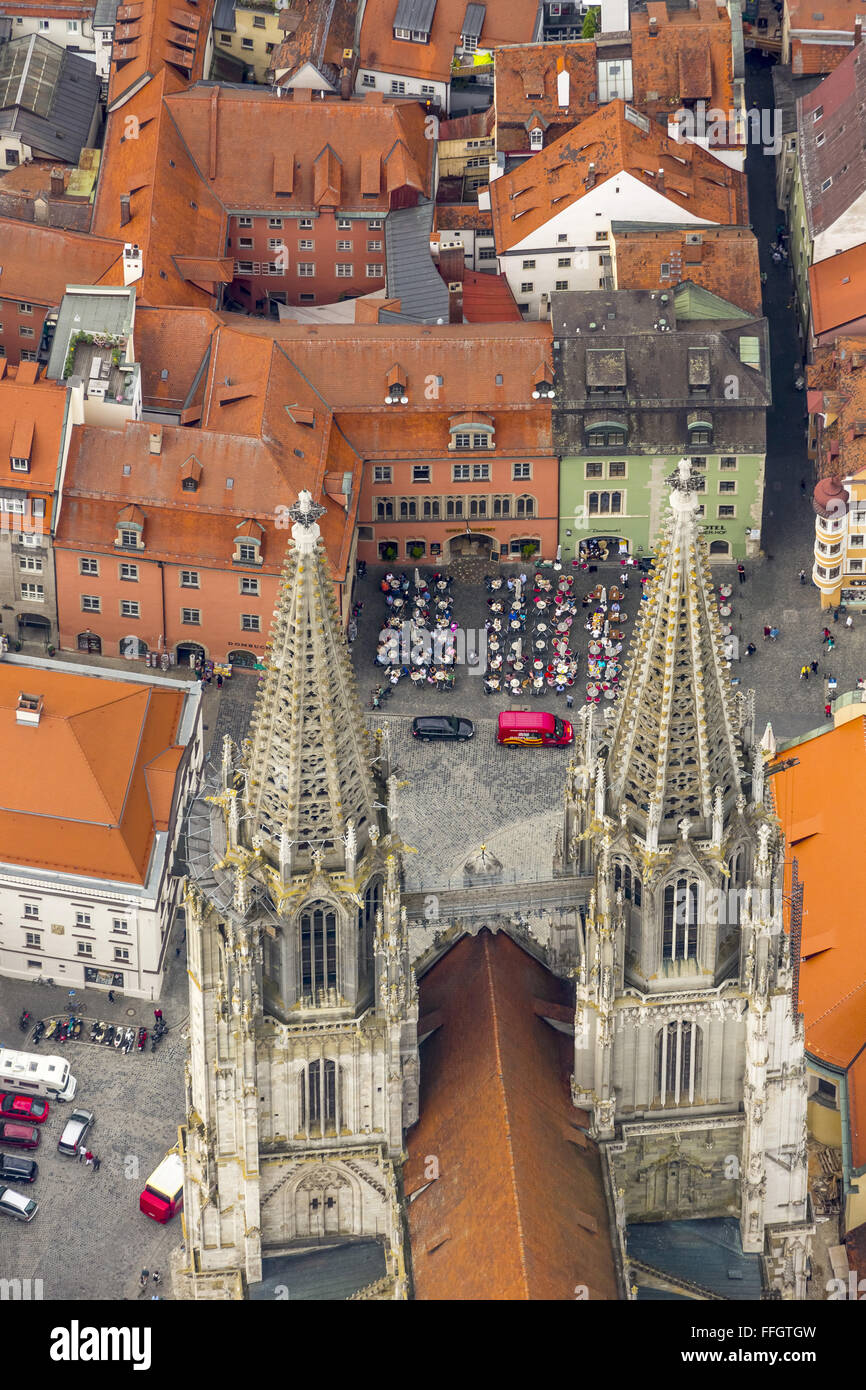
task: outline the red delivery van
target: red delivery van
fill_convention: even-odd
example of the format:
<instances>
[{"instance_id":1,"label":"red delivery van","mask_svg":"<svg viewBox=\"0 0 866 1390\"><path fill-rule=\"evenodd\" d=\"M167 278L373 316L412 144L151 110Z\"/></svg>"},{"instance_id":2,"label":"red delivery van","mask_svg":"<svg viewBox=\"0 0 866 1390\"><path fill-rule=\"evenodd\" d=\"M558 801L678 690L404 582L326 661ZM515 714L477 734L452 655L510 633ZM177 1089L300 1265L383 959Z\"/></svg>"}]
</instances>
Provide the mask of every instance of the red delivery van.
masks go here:
<instances>
[{"instance_id":1,"label":"red delivery van","mask_svg":"<svg viewBox=\"0 0 866 1390\"><path fill-rule=\"evenodd\" d=\"M164 1225L183 1207L183 1161L178 1153L170 1153L161 1162L148 1179L145 1187L140 1196L140 1211Z\"/></svg>"},{"instance_id":2,"label":"red delivery van","mask_svg":"<svg viewBox=\"0 0 866 1390\"><path fill-rule=\"evenodd\" d=\"M499 714L497 739L500 744L512 746L536 746L545 745L564 746L573 742L574 732L572 724L547 712L521 711L504 711Z\"/></svg>"}]
</instances>

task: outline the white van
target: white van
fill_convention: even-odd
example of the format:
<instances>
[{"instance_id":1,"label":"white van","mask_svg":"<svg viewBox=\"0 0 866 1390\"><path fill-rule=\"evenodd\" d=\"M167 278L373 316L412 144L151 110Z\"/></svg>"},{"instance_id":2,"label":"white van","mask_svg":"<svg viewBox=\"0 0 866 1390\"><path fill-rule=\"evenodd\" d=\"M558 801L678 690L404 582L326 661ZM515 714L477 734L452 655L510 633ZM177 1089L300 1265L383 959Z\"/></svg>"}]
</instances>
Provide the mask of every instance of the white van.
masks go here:
<instances>
[{"instance_id":1,"label":"white van","mask_svg":"<svg viewBox=\"0 0 866 1390\"><path fill-rule=\"evenodd\" d=\"M21 1052L0 1047L0 1090L45 1097L59 1101L73 1100L77 1085L76 1078L71 1075L68 1061L64 1057Z\"/></svg>"}]
</instances>

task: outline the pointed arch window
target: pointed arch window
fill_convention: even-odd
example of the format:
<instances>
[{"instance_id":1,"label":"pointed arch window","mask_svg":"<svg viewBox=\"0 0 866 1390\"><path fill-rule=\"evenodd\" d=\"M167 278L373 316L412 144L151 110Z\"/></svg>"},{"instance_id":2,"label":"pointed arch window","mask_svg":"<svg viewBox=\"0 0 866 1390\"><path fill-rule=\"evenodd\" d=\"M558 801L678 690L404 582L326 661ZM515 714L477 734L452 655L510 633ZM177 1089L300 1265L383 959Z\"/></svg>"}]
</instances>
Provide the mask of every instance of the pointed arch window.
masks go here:
<instances>
[{"instance_id":1,"label":"pointed arch window","mask_svg":"<svg viewBox=\"0 0 866 1390\"><path fill-rule=\"evenodd\" d=\"M358 931L358 963L359 983L363 986L371 980L373 971L373 951L376 916L382 902L381 880L376 879L366 887L363 905L359 910Z\"/></svg>"},{"instance_id":2,"label":"pointed arch window","mask_svg":"<svg viewBox=\"0 0 866 1390\"><path fill-rule=\"evenodd\" d=\"M664 892L662 954L663 960L677 960L697 957L699 885L695 880L683 877L666 885Z\"/></svg>"},{"instance_id":3,"label":"pointed arch window","mask_svg":"<svg viewBox=\"0 0 866 1390\"><path fill-rule=\"evenodd\" d=\"M677 1020L669 1023L657 1033L655 1047L655 1080L656 1096L661 1104L691 1104L700 1088L702 1063L702 1030L689 1020Z\"/></svg>"},{"instance_id":4,"label":"pointed arch window","mask_svg":"<svg viewBox=\"0 0 866 1390\"><path fill-rule=\"evenodd\" d=\"M299 922L300 994L312 999L316 1004L328 1002L328 992L337 988L337 925L335 908L323 903L313 905L300 914Z\"/></svg>"},{"instance_id":5,"label":"pointed arch window","mask_svg":"<svg viewBox=\"0 0 866 1390\"><path fill-rule=\"evenodd\" d=\"M306 1130L336 1128L339 1110L339 1073L335 1061L327 1059L323 1062L315 1060L302 1070L299 1076L299 1100L300 1128Z\"/></svg>"},{"instance_id":6,"label":"pointed arch window","mask_svg":"<svg viewBox=\"0 0 866 1390\"><path fill-rule=\"evenodd\" d=\"M729 875L728 884L728 909L726 917L726 924L732 927L739 927L740 920L742 892L746 883L746 859L744 847L740 846L732 854L728 862Z\"/></svg>"}]
</instances>

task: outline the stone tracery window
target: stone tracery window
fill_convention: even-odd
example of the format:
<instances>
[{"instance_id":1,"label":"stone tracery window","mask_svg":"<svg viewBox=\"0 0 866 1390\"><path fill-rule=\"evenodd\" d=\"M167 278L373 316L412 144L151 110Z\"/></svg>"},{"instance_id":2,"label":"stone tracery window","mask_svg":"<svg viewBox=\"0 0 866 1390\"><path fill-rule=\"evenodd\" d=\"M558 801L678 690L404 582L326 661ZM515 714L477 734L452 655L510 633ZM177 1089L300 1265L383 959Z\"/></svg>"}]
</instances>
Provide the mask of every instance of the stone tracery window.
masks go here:
<instances>
[{"instance_id":1,"label":"stone tracery window","mask_svg":"<svg viewBox=\"0 0 866 1390\"><path fill-rule=\"evenodd\" d=\"M696 1091L700 1090L702 1062L702 1030L689 1020L676 1020L669 1023L657 1033L655 1047L655 1082L656 1098L663 1104L693 1103Z\"/></svg>"},{"instance_id":2,"label":"stone tracery window","mask_svg":"<svg viewBox=\"0 0 866 1390\"><path fill-rule=\"evenodd\" d=\"M315 1003L328 1003L328 991L337 989L337 930L336 911L330 904L313 904L300 915L299 922L300 992L303 996L312 997Z\"/></svg>"},{"instance_id":3,"label":"stone tracery window","mask_svg":"<svg viewBox=\"0 0 866 1390\"><path fill-rule=\"evenodd\" d=\"M339 1074L335 1061L327 1058L323 1063L318 1060L312 1062L299 1074L299 1109L301 1129L317 1129L335 1127L337 1122ZM309 1125L306 1119L309 1114Z\"/></svg>"},{"instance_id":4,"label":"stone tracery window","mask_svg":"<svg viewBox=\"0 0 866 1390\"><path fill-rule=\"evenodd\" d=\"M699 884L694 880L681 877L667 884L664 891L663 910L662 955L664 960L677 960L697 957Z\"/></svg>"}]
</instances>

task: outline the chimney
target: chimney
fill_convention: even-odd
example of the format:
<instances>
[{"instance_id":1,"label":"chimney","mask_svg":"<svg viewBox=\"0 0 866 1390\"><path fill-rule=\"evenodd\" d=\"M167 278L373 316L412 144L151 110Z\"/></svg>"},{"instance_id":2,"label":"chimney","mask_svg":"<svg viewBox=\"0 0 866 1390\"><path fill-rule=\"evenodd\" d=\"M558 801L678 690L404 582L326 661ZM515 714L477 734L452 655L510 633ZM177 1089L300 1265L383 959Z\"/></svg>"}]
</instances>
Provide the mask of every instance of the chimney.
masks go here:
<instances>
[{"instance_id":1,"label":"chimney","mask_svg":"<svg viewBox=\"0 0 866 1390\"><path fill-rule=\"evenodd\" d=\"M660 192L665 192L665 176L663 168L659 168L657 172L657 184Z\"/></svg>"},{"instance_id":2,"label":"chimney","mask_svg":"<svg viewBox=\"0 0 866 1390\"><path fill-rule=\"evenodd\" d=\"M39 724L43 708L43 696L36 694L28 694L20 691L16 707L16 724L36 726Z\"/></svg>"},{"instance_id":3,"label":"chimney","mask_svg":"<svg viewBox=\"0 0 866 1390\"><path fill-rule=\"evenodd\" d=\"M56 167L51 170L50 177L50 195L53 197L63 197L65 190L63 171Z\"/></svg>"},{"instance_id":4,"label":"chimney","mask_svg":"<svg viewBox=\"0 0 866 1390\"><path fill-rule=\"evenodd\" d=\"M465 252L462 240L457 237L448 237L446 233L439 241L437 265L441 276L447 282L462 281L464 277L464 264Z\"/></svg>"},{"instance_id":5,"label":"chimney","mask_svg":"<svg viewBox=\"0 0 866 1390\"><path fill-rule=\"evenodd\" d=\"M152 455L160 455L162 447L162 426L151 426L149 434L149 453Z\"/></svg>"},{"instance_id":6,"label":"chimney","mask_svg":"<svg viewBox=\"0 0 866 1390\"><path fill-rule=\"evenodd\" d=\"M649 33L650 37L657 37L659 32L658 24L658 20L656 16L651 16L649 19Z\"/></svg>"},{"instance_id":7,"label":"chimney","mask_svg":"<svg viewBox=\"0 0 866 1390\"><path fill-rule=\"evenodd\" d=\"M463 310L463 285L461 281L453 281L448 283L449 301L449 324L462 324L464 319Z\"/></svg>"},{"instance_id":8,"label":"chimney","mask_svg":"<svg viewBox=\"0 0 866 1390\"><path fill-rule=\"evenodd\" d=\"M209 162L208 175L211 180L215 180L217 173L218 127L219 100L220 88L216 83L211 91L209 129Z\"/></svg>"},{"instance_id":9,"label":"chimney","mask_svg":"<svg viewBox=\"0 0 866 1390\"><path fill-rule=\"evenodd\" d=\"M312 100L312 89L308 88L301 88L297 87L292 89L293 101L297 104L311 104Z\"/></svg>"},{"instance_id":10,"label":"chimney","mask_svg":"<svg viewBox=\"0 0 866 1390\"><path fill-rule=\"evenodd\" d=\"M569 105L570 77L568 72L565 68L564 59L560 58L557 59L557 99L559 108L567 108Z\"/></svg>"},{"instance_id":11,"label":"chimney","mask_svg":"<svg viewBox=\"0 0 866 1390\"><path fill-rule=\"evenodd\" d=\"M138 244L125 243L123 257L124 285L127 286L141 279L143 272L143 255Z\"/></svg>"},{"instance_id":12,"label":"chimney","mask_svg":"<svg viewBox=\"0 0 866 1390\"><path fill-rule=\"evenodd\" d=\"M120 223L121 227L127 225L131 220L131 211L130 207L131 199L131 195L127 194L120 197Z\"/></svg>"},{"instance_id":13,"label":"chimney","mask_svg":"<svg viewBox=\"0 0 866 1390\"><path fill-rule=\"evenodd\" d=\"M854 35L854 46L858 47L862 40L862 33L864 16L861 14L855 14Z\"/></svg>"}]
</instances>

